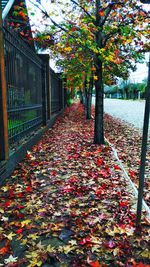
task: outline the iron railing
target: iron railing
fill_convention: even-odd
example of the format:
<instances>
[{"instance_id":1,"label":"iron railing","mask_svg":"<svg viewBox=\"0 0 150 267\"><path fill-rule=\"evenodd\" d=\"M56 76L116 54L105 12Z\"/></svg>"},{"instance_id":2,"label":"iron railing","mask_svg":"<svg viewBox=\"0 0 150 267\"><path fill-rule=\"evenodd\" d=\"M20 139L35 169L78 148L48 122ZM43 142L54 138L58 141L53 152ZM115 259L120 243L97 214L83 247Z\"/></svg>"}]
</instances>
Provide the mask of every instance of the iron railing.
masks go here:
<instances>
[{"instance_id":1,"label":"iron railing","mask_svg":"<svg viewBox=\"0 0 150 267\"><path fill-rule=\"evenodd\" d=\"M8 118L8 122L9 144L19 139L23 136L28 132L31 131L37 127L42 124L42 75L42 60L36 55L32 49L28 46L13 32L5 28L4 30L5 50L5 67L6 71L7 93L7 102Z\"/></svg>"}]
</instances>

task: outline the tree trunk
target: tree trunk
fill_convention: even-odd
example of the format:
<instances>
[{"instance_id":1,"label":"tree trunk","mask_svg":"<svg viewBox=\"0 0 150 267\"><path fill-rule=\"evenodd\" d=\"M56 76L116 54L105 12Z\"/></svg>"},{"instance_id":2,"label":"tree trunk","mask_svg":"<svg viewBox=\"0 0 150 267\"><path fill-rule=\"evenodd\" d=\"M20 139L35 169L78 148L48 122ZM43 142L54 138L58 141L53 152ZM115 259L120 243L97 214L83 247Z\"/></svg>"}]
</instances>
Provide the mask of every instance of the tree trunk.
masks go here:
<instances>
[{"instance_id":1,"label":"tree trunk","mask_svg":"<svg viewBox=\"0 0 150 267\"><path fill-rule=\"evenodd\" d=\"M90 81L88 91L86 96L87 100L86 113L86 119L91 119L91 111L92 101L92 97L93 83L93 76L92 74Z\"/></svg>"},{"instance_id":2,"label":"tree trunk","mask_svg":"<svg viewBox=\"0 0 150 267\"><path fill-rule=\"evenodd\" d=\"M103 88L102 71L102 63L98 57L96 60L96 75L98 78L98 79L95 83L96 95L95 112L95 118L94 135L94 143L97 144L104 144L104 135L103 118L104 109L103 101L104 97L103 94Z\"/></svg>"},{"instance_id":3,"label":"tree trunk","mask_svg":"<svg viewBox=\"0 0 150 267\"><path fill-rule=\"evenodd\" d=\"M84 86L83 90L84 94L84 103L83 101L85 113L86 115L87 107L87 78L85 75L84 82Z\"/></svg>"},{"instance_id":4,"label":"tree trunk","mask_svg":"<svg viewBox=\"0 0 150 267\"><path fill-rule=\"evenodd\" d=\"M83 104L83 93L80 89L80 103Z\"/></svg>"},{"instance_id":5,"label":"tree trunk","mask_svg":"<svg viewBox=\"0 0 150 267\"><path fill-rule=\"evenodd\" d=\"M88 93L86 99L87 99L86 102L86 119L91 119L91 110L92 98L91 93Z\"/></svg>"}]
</instances>

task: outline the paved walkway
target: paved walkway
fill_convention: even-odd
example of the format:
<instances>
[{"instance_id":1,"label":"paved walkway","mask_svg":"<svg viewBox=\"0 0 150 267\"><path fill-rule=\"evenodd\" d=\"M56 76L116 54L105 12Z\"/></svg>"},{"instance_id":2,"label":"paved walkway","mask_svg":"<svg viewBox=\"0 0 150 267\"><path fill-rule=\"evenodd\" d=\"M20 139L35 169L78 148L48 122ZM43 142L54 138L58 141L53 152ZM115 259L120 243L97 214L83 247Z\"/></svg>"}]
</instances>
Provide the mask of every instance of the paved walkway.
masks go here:
<instances>
[{"instance_id":1,"label":"paved walkway","mask_svg":"<svg viewBox=\"0 0 150 267\"><path fill-rule=\"evenodd\" d=\"M142 227L140 230L135 228L135 216L136 202L133 193L129 188L122 171L113 156L111 148L107 145L100 146L93 144L93 120L86 121L83 110L81 105L75 104L71 108L67 108L63 116L59 118L53 128L47 131L40 142L29 151L24 161L20 163L12 175L0 189L0 266L11 267L35 267L39 266L46 267L118 267L122 266L127 267L149 266L148 249L148 237L149 235L146 218L142 220Z\"/></svg>"}]
</instances>

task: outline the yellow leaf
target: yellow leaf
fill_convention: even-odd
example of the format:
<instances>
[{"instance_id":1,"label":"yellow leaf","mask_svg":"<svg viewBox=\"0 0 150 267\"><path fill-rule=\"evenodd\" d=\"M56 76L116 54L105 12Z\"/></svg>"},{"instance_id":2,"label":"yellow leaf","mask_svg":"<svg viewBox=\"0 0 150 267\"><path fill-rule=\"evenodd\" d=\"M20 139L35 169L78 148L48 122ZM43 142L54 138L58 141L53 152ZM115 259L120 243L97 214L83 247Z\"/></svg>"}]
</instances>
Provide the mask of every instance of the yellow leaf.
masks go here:
<instances>
[{"instance_id":1,"label":"yellow leaf","mask_svg":"<svg viewBox=\"0 0 150 267\"><path fill-rule=\"evenodd\" d=\"M4 191L2 192L7 192L9 188L9 186L3 186L1 189Z\"/></svg>"},{"instance_id":2,"label":"yellow leaf","mask_svg":"<svg viewBox=\"0 0 150 267\"><path fill-rule=\"evenodd\" d=\"M116 256L118 255L120 251L119 248L115 248L113 251L113 255Z\"/></svg>"},{"instance_id":3,"label":"yellow leaf","mask_svg":"<svg viewBox=\"0 0 150 267\"><path fill-rule=\"evenodd\" d=\"M32 221L30 220L25 220L21 222L21 226L23 227L27 225Z\"/></svg>"},{"instance_id":4,"label":"yellow leaf","mask_svg":"<svg viewBox=\"0 0 150 267\"><path fill-rule=\"evenodd\" d=\"M65 47L64 50L66 52L71 52L72 50L72 48L70 47Z\"/></svg>"},{"instance_id":5,"label":"yellow leaf","mask_svg":"<svg viewBox=\"0 0 150 267\"><path fill-rule=\"evenodd\" d=\"M93 78L95 81L98 80L98 76L94 75Z\"/></svg>"},{"instance_id":6,"label":"yellow leaf","mask_svg":"<svg viewBox=\"0 0 150 267\"><path fill-rule=\"evenodd\" d=\"M26 245L27 243L27 239L23 239L21 243L22 245Z\"/></svg>"},{"instance_id":7,"label":"yellow leaf","mask_svg":"<svg viewBox=\"0 0 150 267\"><path fill-rule=\"evenodd\" d=\"M46 249L47 252L52 253L56 252L56 249L50 245L48 245Z\"/></svg>"},{"instance_id":8,"label":"yellow leaf","mask_svg":"<svg viewBox=\"0 0 150 267\"><path fill-rule=\"evenodd\" d=\"M140 254L144 257L150 259L150 250L146 249Z\"/></svg>"},{"instance_id":9,"label":"yellow leaf","mask_svg":"<svg viewBox=\"0 0 150 267\"><path fill-rule=\"evenodd\" d=\"M40 266L44 263L42 261L38 261L37 264L37 266Z\"/></svg>"},{"instance_id":10,"label":"yellow leaf","mask_svg":"<svg viewBox=\"0 0 150 267\"><path fill-rule=\"evenodd\" d=\"M12 240L15 235L16 237L16 234L12 232L10 234L6 235L4 233L4 236L8 238L10 240Z\"/></svg>"},{"instance_id":11,"label":"yellow leaf","mask_svg":"<svg viewBox=\"0 0 150 267\"><path fill-rule=\"evenodd\" d=\"M70 244L73 246L73 245L77 245L77 241L75 240L70 240L69 243Z\"/></svg>"},{"instance_id":12,"label":"yellow leaf","mask_svg":"<svg viewBox=\"0 0 150 267\"><path fill-rule=\"evenodd\" d=\"M40 266L44 263L42 261L38 261L38 259L34 258L36 259L31 260L29 265L26 267L31 267Z\"/></svg>"},{"instance_id":13,"label":"yellow leaf","mask_svg":"<svg viewBox=\"0 0 150 267\"><path fill-rule=\"evenodd\" d=\"M1 207L0 209L0 213L4 213L4 211Z\"/></svg>"},{"instance_id":14,"label":"yellow leaf","mask_svg":"<svg viewBox=\"0 0 150 267\"><path fill-rule=\"evenodd\" d=\"M30 252L32 253L26 255L26 257L30 259L31 258L37 258L38 257L38 253L34 251Z\"/></svg>"},{"instance_id":15,"label":"yellow leaf","mask_svg":"<svg viewBox=\"0 0 150 267\"><path fill-rule=\"evenodd\" d=\"M78 246L74 246L66 245L67 246L63 246L63 250L65 254L67 254L71 251L76 249L77 247Z\"/></svg>"},{"instance_id":16,"label":"yellow leaf","mask_svg":"<svg viewBox=\"0 0 150 267\"><path fill-rule=\"evenodd\" d=\"M35 240L39 238L40 237L36 235L38 234L30 234L29 237L30 238L33 240Z\"/></svg>"}]
</instances>

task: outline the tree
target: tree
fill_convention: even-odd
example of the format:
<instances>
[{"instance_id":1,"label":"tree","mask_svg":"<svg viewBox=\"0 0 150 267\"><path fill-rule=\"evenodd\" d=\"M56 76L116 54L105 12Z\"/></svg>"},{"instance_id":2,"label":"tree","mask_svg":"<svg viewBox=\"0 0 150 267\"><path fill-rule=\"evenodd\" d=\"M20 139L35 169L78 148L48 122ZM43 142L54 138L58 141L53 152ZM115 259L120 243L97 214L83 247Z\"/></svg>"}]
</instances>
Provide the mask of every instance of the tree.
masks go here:
<instances>
[{"instance_id":1,"label":"tree","mask_svg":"<svg viewBox=\"0 0 150 267\"><path fill-rule=\"evenodd\" d=\"M143 54L148 48L148 14L136 0L109 1L101 0L77 0L55 1L61 8L61 13L64 19L60 23L56 22L54 12L49 12L40 4L40 0L36 0L36 4L43 14L43 18L48 25L47 19L49 19L49 30L47 33L49 38L53 40L53 47L50 43L54 56L65 58L68 60L69 56L73 55L85 64L89 74L91 66L95 66L94 76L96 95L95 117L94 138L94 143L99 144L104 144L103 109L103 99L104 83L114 83L116 76L128 78L129 69L134 69L134 63L142 60ZM84 59L86 52L89 56L89 62ZM54 1L50 1L51 4ZM81 78L80 75L77 77Z\"/></svg>"}]
</instances>

